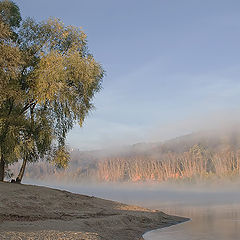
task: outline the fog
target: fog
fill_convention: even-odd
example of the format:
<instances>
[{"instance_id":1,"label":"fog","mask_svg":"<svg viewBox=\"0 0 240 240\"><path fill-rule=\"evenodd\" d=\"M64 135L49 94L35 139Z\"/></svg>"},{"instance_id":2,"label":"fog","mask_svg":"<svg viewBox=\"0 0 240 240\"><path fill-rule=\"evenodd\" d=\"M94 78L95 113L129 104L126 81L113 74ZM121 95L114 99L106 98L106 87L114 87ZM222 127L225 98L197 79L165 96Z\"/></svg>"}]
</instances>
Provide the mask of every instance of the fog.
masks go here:
<instances>
[{"instance_id":1,"label":"fog","mask_svg":"<svg viewBox=\"0 0 240 240\"><path fill-rule=\"evenodd\" d=\"M130 145L141 142L161 142L181 136L202 131L223 131L236 128L240 129L239 125L240 119L240 112L238 108L226 108L228 109L214 110L210 109L205 111L204 113L190 113L186 116L165 120L165 112L162 113L163 117L162 120L157 121L148 126L143 127L129 126L125 129L122 129L118 126L113 126L116 128L117 134L113 134L112 129L107 127L108 132L101 132L101 135L96 137L93 133L89 132L84 127L80 130L77 126L75 129L69 136L68 142L71 147L82 150L105 149L111 149L115 150ZM74 139L72 136L74 133Z\"/></svg>"},{"instance_id":2,"label":"fog","mask_svg":"<svg viewBox=\"0 0 240 240\"><path fill-rule=\"evenodd\" d=\"M90 183L70 184L62 184L59 182L51 182L35 181L29 179L26 183L52 187L77 193L98 197L153 209L157 209L168 214L181 216L191 218L189 222L184 223L170 227L148 232L143 236L145 240L217 240L238 240L240 235L240 182L230 183L225 182L218 184L207 183L199 184L164 184L156 183L152 184L146 183L129 183L115 184L111 183L97 184Z\"/></svg>"},{"instance_id":3,"label":"fog","mask_svg":"<svg viewBox=\"0 0 240 240\"><path fill-rule=\"evenodd\" d=\"M62 181L52 178L37 181L36 179L24 179L24 184L33 184L55 188L77 193L121 202L163 211L168 214L177 215L190 218L189 222L168 228L151 232L144 235L144 240L170 240L174 239L179 240L238 240L240 235L240 179L235 176L233 182L231 174L226 178L214 178L214 181L206 180L201 180L194 183L187 183L180 181L177 183L166 182L162 183L158 182L150 182L98 183L86 180L77 182L65 181L62 177ZM232 117L231 112L226 113L217 115L204 119L199 119L194 122L177 123L174 131L172 128L173 136L180 129L179 133L185 128L186 132L192 129L199 132L183 138L180 148L188 147L203 138L212 141L205 141L208 147L214 149L217 145L220 149L224 149L225 145L221 145L222 141L239 150L240 142L240 118ZM144 151L150 151L154 144L147 141L147 143L136 144L132 146L110 148L106 150L96 151L92 153L99 158L113 154L121 154L133 151L137 151L144 154ZM155 132L156 136L164 135L164 131L168 131L166 127L161 134L160 128ZM170 145L174 147L178 141L173 140ZM150 140L154 143L154 136ZM223 156L219 150L219 157ZM224 119L224 115L229 116ZM215 141L215 139L220 139L220 141Z\"/></svg>"},{"instance_id":4,"label":"fog","mask_svg":"<svg viewBox=\"0 0 240 240\"><path fill-rule=\"evenodd\" d=\"M158 208L161 204L161 206L179 205L184 206L193 205L197 207L202 205L217 206L227 204L236 204L240 203L240 190L239 192L240 182L230 183L210 184L212 183L196 184L172 184L166 183L162 184L158 183L100 183L80 183L76 184L55 182L39 181L28 179L23 182L26 184L33 184L66 190L71 192L108 199L111 200L120 201L125 203L139 205L151 208Z\"/></svg>"}]
</instances>

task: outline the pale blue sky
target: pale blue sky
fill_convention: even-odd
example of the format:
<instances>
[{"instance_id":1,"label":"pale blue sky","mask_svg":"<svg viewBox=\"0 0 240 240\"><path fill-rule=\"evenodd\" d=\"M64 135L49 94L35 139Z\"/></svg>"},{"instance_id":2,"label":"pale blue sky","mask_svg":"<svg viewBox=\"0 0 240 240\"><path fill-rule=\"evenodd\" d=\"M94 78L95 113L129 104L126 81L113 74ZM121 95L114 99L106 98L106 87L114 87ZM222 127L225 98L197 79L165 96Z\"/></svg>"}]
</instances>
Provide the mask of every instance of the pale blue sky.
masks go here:
<instances>
[{"instance_id":1,"label":"pale blue sky","mask_svg":"<svg viewBox=\"0 0 240 240\"><path fill-rule=\"evenodd\" d=\"M42 20L52 16L60 18L67 25L81 26L88 36L90 50L98 61L102 64L107 73L103 83L103 89L94 99L96 108L86 120L83 128L76 127L69 135L69 143L73 146L82 149L104 148L120 144L129 144L146 141L157 141L198 130L199 126L202 128L210 122L213 126L225 118L238 118L234 116L239 114L240 98L240 1L234 0L118 0L43 0L39 1L27 0L17 0L16 3L20 6L23 16L30 16L38 20Z\"/></svg>"}]
</instances>

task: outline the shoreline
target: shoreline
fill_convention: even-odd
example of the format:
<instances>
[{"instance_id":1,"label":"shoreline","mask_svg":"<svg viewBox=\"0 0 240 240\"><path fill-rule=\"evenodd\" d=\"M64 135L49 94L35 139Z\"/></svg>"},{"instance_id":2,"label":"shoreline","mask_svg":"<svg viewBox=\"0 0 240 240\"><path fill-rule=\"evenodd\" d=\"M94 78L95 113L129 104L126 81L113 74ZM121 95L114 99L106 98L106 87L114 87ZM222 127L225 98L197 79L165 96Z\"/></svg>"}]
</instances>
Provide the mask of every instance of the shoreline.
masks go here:
<instances>
[{"instance_id":1,"label":"shoreline","mask_svg":"<svg viewBox=\"0 0 240 240\"><path fill-rule=\"evenodd\" d=\"M159 211L102 199L50 188L37 186L0 182L0 233L1 239L45 239L73 239L96 240L135 240L144 239L143 236L148 231L173 225L178 223L187 221L189 219L176 216L171 216Z\"/></svg>"},{"instance_id":2,"label":"shoreline","mask_svg":"<svg viewBox=\"0 0 240 240\"><path fill-rule=\"evenodd\" d=\"M186 218L186 220L178 223L163 227L163 228L167 228L172 227L176 225L183 224L189 221L191 221L191 219L190 218ZM146 240L144 237L145 234L156 231L160 229L163 229L161 228L155 228L157 229L153 229L148 231L143 234L141 239L139 240Z\"/></svg>"}]
</instances>

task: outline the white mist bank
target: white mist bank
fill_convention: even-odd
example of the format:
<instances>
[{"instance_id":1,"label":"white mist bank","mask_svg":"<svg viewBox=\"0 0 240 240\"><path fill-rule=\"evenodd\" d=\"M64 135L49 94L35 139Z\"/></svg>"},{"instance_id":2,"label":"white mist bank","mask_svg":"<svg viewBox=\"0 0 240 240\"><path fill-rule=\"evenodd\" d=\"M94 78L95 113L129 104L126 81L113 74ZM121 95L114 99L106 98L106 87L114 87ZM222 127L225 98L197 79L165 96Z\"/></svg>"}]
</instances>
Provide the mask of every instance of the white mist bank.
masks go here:
<instances>
[{"instance_id":1,"label":"white mist bank","mask_svg":"<svg viewBox=\"0 0 240 240\"><path fill-rule=\"evenodd\" d=\"M182 206L191 204L193 206L211 205L217 206L227 204L236 204L240 202L240 190L239 192L240 182L231 183L227 182L219 184L208 184L206 183L201 185L185 184L169 184L165 183L161 184L157 183L89 183L86 182L81 184L72 183L68 183L40 181L32 180L28 179L23 182L27 184L33 184L66 190L74 193L78 193L122 202L129 204L137 204L146 207L155 208L160 206L180 204Z\"/></svg>"}]
</instances>

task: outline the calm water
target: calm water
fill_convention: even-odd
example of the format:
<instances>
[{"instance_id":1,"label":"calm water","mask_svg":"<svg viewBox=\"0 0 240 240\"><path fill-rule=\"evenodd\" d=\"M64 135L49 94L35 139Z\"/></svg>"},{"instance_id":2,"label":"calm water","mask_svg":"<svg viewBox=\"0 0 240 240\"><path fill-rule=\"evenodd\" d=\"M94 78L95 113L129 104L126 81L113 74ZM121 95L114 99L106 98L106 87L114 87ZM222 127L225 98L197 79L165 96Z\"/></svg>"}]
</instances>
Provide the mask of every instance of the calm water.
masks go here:
<instances>
[{"instance_id":1,"label":"calm water","mask_svg":"<svg viewBox=\"0 0 240 240\"><path fill-rule=\"evenodd\" d=\"M144 239L149 240L240 240L240 205L225 204L220 206L202 206L194 207L190 206L186 207L178 206L167 207L162 209L170 214L183 215L190 217L192 220L188 222L173 226L167 228L149 232L144 235Z\"/></svg>"},{"instance_id":2,"label":"calm water","mask_svg":"<svg viewBox=\"0 0 240 240\"><path fill-rule=\"evenodd\" d=\"M68 185L62 186L56 185L50 185L48 186L56 187L78 193L110 199L123 202L130 204L140 205L146 207L161 210L168 214L184 216L192 219L190 221L173 226L149 232L144 235L144 240L240 240L240 191L238 187L234 189L226 188L212 189L208 188L204 189L193 188L189 189L188 188L180 189L177 187L171 189L167 187L162 188L157 185L97 185L74 185L76 186Z\"/></svg>"}]
</instances>

